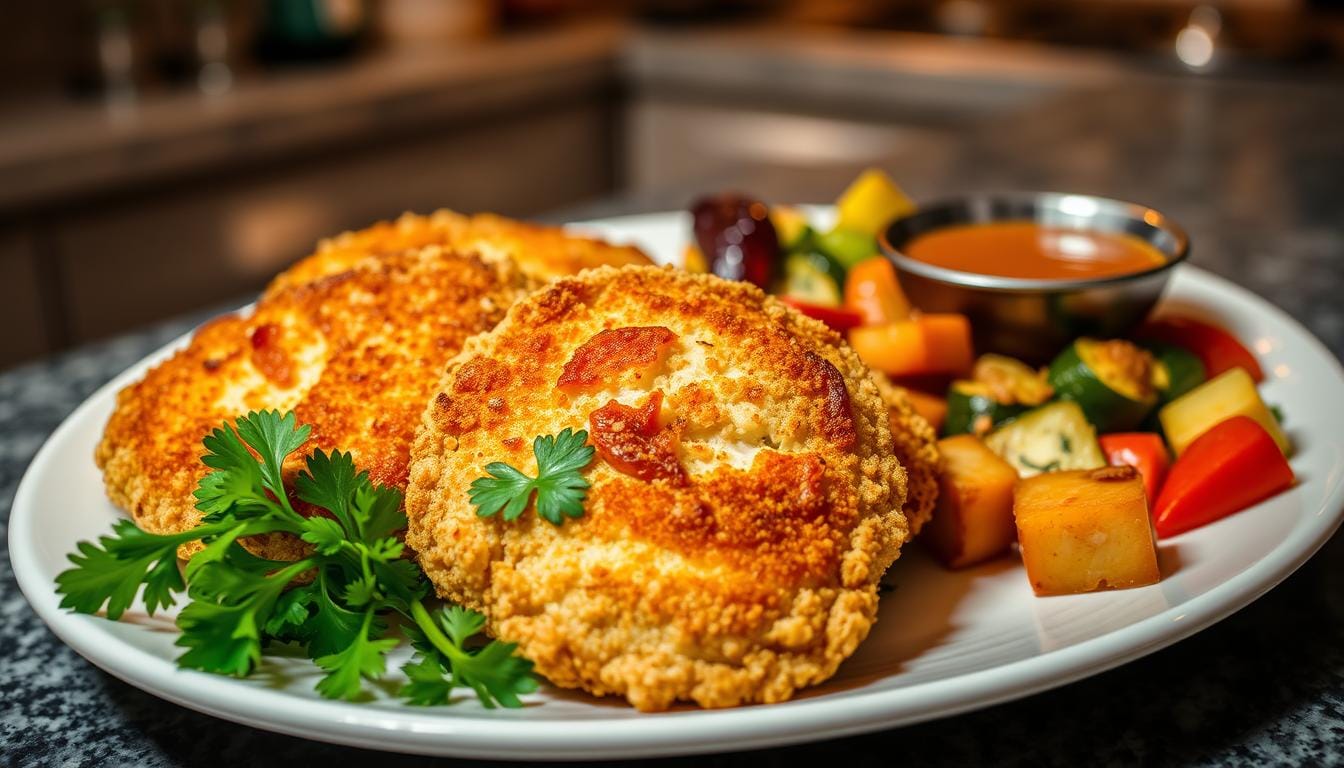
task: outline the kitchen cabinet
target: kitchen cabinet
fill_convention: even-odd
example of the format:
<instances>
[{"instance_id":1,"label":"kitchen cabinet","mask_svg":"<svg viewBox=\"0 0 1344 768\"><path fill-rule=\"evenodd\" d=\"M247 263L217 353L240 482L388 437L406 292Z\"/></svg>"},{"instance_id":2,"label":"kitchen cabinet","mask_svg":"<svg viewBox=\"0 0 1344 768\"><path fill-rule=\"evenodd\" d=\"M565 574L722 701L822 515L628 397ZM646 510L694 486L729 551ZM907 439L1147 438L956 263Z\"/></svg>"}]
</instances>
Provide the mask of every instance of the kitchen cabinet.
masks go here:
<instances>
[{"instance_id":1,"label":"kitchen cabinet","mask_svg":"<svg viewBox=\"0 0 1344 768\"><path fill-rule=\"evenodd\" d=\"M76 344L119 333L133 327L258 290L272 275L311 251L318 239L409 211L426 212L442 207L525 216L611 190L611 165L608 109L598 103L580 103L524 113L504 120L440 131L414 138L395 138L232 177L205 177L196 182L52 220L50 236L62 279L59 300L68 321L68 341Z\"/></svg>"},{"instance_id":2,"label":"kitchen cabinet","mask_svg":"<svg viewBox=\"0 0 1344 768\"><path fill-rule=\"evenodd\" d=\"M36 246L31 231L0 228L0 295L0 328L5 329L0 335L0 369L10 363L40 355L51 350L53 341L42 298L45 281L39 272Z\"/></svg>"}]
</instances>

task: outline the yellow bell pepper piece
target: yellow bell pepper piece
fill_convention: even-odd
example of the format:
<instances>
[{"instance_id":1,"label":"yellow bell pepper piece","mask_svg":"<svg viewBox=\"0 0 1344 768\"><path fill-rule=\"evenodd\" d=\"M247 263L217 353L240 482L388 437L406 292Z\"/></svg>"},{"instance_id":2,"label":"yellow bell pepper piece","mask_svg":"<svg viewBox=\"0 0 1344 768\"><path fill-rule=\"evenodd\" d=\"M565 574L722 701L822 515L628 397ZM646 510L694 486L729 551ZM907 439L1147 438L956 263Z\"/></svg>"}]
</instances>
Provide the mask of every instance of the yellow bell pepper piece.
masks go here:
<instances>
[{"instance_id":1,"label":"yellow bell pepper piece","mask_svg":"<svg viewBox=\"0 0 1344 768\"><path fill-rule=\"evenodd\" d=\"M782 205L775 205L770 208L769 216L776 231L777 239L781 249L786 251L792 250L801 245L801 241L807 236L810 226L808 219L802 211L795 207Z\"/></svg>"},{"instance_id":2,"label":"yellow bell pepper piece","mask_svg":"<svg viewBox=\"0 0 1344 768\"><path fill-rule=\"evenodd\" d=\"M870 168L861 173L850 185L837 201L837 229L853 229L875 237L890 221L914 211L916 206L900 189L884 171L876 168Z\"/></svg>"},{"instance_id":3,"label":"yellow bell pepper piece","mask_svg":"<svg viewBox=\"0 0 1344 768\"><path fill-rule=\"evenodd\" d=\"M1289 454L1291 446L1276 418L1262 400L1252 378L1245 369L1238 367L1229 370L1197 387L1164 406L1159 413L1160 422L1174 452L1179 456L1193 441L1218 424L1236 415L1244 415L1259 423L1269 434L1285 455Z\"/></svg>"}]
</instances>

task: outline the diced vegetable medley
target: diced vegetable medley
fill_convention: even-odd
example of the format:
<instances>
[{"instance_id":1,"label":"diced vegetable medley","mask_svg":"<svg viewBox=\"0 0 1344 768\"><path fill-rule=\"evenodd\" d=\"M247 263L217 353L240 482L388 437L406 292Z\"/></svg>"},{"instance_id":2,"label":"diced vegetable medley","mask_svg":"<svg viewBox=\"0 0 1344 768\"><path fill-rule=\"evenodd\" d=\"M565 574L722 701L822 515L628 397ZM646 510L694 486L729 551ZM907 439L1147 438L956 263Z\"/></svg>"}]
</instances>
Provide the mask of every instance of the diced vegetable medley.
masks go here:
<instances>
[{"instance_id":1,"label":"diced vegetable medley","mask_svg":"<svg viewBox=\"0 0 1344 768\"><path fill-rule=\"evenodd\" d=\"M879 253L876 236L893 219L914 211L916 205L880 170L862 173L836 202L836 226L822 232L800 209L733 195L705 198L693 205L695 244L687 249L685 268L753 282L845 336L865 363L907 389L911 403L945 437L939 444L943 465L934 517L921 534L929 549L949 568L967 567L1018 549L1034 592L1046 595L1140 586L1160 580L1156 541L1219 520L1292 486L1291 447L1276 410L1261 398L1257 385L1265 376L1253 353L1231 333L1204 320L1174 315L1150 321L1127 339L1077 338L1041 370L1001 354L974 354L969 318L959 314L923 313L911 306L890 260Z\"/></svg>"}]
</instances>

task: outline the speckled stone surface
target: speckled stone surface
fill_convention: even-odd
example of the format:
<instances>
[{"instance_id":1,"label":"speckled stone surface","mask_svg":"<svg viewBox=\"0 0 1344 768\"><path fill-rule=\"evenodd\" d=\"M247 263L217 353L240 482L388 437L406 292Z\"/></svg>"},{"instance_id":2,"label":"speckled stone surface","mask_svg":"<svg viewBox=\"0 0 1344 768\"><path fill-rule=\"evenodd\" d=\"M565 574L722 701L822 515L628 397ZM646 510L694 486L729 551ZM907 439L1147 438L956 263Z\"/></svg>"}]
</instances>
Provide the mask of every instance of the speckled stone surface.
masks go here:
<instances>
[{"instance_id":1,"label":"speckled stone surface","mask_svg":"<svg viewBox=\"0 0 1344 768\"><path fill-rule=\"evenodd\" d=\"M1247 286L1298 318L1340 356L1344 348L1344 87L1151 82L1096 93L1068 95L965 133L948 133L893 151L886 164L920 197L991 187L1066 189L1140 200L1168 212L1192 231L1196 263ZM705 765L1170 765L1344 764L1344 539L1337 537L1296 574L1245 610L1192 638L1114 671L1031 698L940 721L849 739L760 752L660 762ZM15 586L7 550L0 558L0 764L31 766L305 765L316 764L421 765L430 760L364 752L244 728L162 702L95 669L59 642L37 619ZM193 318L0 375L0 521L7 522L16 484L39 444L80 401L107 379L192 324ZM726 184L776 199L826 199L841 187L854 169L803 170L745 166L683 190L666 190L653 198L616 200L581 211L588 215L680 206L694 192Z\"/></svg>"}]
</instances>

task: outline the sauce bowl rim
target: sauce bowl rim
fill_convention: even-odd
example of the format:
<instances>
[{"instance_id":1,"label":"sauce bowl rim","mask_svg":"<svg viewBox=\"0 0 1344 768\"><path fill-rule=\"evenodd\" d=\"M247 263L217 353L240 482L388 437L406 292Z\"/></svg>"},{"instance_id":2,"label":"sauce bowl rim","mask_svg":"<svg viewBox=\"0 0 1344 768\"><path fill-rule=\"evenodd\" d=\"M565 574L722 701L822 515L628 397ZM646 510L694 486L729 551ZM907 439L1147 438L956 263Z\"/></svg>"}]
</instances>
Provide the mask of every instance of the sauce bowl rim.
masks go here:
<instances>
[{"instance_id":1,"label":"sauce bowl rim","mask_svg":"<svg viewBox=\"0 0 1344 768\"><path fill-rule=\"evenodd\" d=\"M1190 239L1186 232L1169 217L1150 207L1117 199L1080 193L1030 191L991 191L940 198L888 223L878 235L880 249L900 270L951 285L1005 293L1063 292L1118 285L1160 275L1185 261L1191 250ZM1164 256L1163 263L1148 269L1119 275L1090 278L1017 278L982 274L943 267L909 257L892 242L892 233L911 222L952 207L985 206L994 202L1003 202L1055 209L1083 220L1095 217L1101 210L1146 224L1171 236L1175 242L1174 253L1168 253L1154 245ZM980 223L1034 221L1018 217L953 222L947 226ZM1068 213L1063 206L1080 204L1091 209L1089 213ZM1083 227L1079 231L1105 232L1114 234L1114 230ZM909 234L899 240L902 246L914 239ZM943 227L916 233L920 235Z\"/></svg>"}]
</instances>

